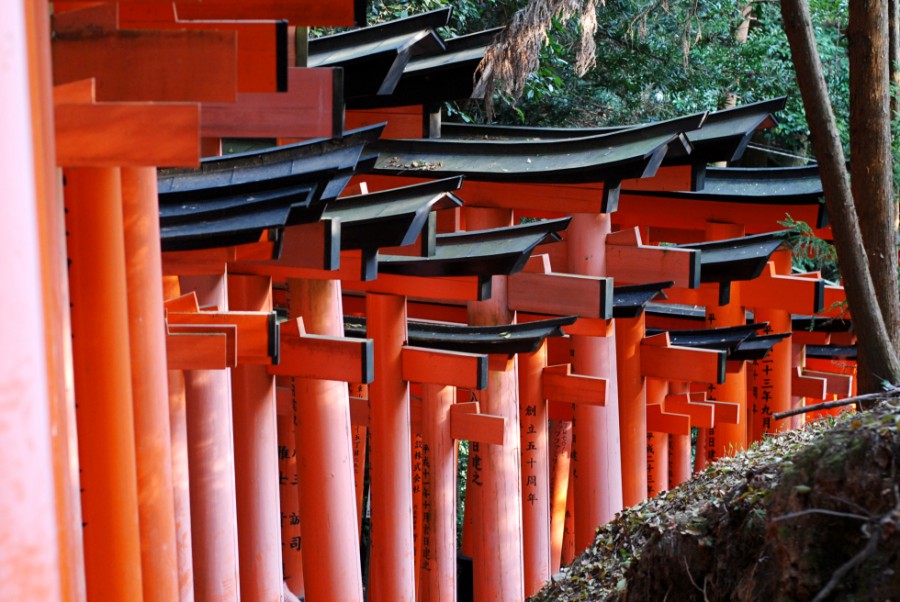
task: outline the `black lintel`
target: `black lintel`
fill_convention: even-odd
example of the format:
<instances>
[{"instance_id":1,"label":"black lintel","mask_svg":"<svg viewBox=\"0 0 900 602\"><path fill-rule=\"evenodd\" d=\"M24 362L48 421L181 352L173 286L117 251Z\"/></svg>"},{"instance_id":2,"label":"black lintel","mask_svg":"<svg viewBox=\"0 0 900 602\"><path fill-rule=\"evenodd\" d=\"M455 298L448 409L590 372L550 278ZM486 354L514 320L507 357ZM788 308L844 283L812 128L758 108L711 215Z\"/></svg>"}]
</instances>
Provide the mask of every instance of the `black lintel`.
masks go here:
<instances>
[{"instance_id":1,"label":"black lintel","mask_svg":"<svg viewBox=\"0 0 900 602\"><path fill-rule=\"evenodd\" d=\"M567 227L571 218L545 220L502 228L438 235L435 253L432 257L379 256L379 272L384 273L420 276L462 276L511 275L521 270L529 258L531 252L537 245L550 240L558 240L558 233Z\"/></svg>"},{"instance_id":2,"label":"black lintel","mask_svg":"<svg viewBox=\"0 0 900 602\"><path fill-rule=\"evenodd\" d=\"M690 148L683 134L657 130L650 126L642 128L634 128L600 136L548 141L483 141L431 139L412 140L406 139L378 141L369 147L380 154L375 173L428 178L463 175L468 179L477 181L557 184L618 182L622 179L648 177L654 174L670 149L679 146Z\"/></svg>"},{"instance_id":3,"label":"black lintel","mask_svg":"<svg viewBox=\"0 0 900 602\"><path fill-rule=\"evenodd\" d=\"M721 283L754 279L761 274L771 256L784 242L791 230L780 231L709 242L678 245L680 248L701 250L701 272L700 281L705 283L712 282Z\"/></svg>"},{"instance_id":4,"label":"black lintel","mask_svg":"<svg viewBox=\"0 0 900 602\"><path fill-rule=\"evenodd\" d=\"M446 47L433 29L447 25L451 8L442 8L434 11L365 28L312 39L309 43L308 67L343 67L344 94L345 98L392 94L410 60L416 56L442 53Z\"/></svg>"},{"instance_id":5,"label":"black lintel","mask_svg":"<svg viewBox=\"0 0 900 602\"><path fill-rule=\"evenodd\" d=\"M635 318L641 314L646 304L662 295L664 297L663 289L673 287L674 281L624 286L615 286L613 292L613 318Z\"/></svg>"},{"instance_id":6,"label":"black lintel","mask_svg":"<svg viewBox=\"0 0 900 602\"><path fill-rule=\"evenodd\" d=\"M159 204L160 225L169 225L221 218L247 213L251 213L276 206L291 206L295 205L308 206L315 190L315 184L307 183L301 183L294 185L287 185L281 188L274 188L258 191L249 191L245 193L193 200L185 199L179 202Z\"/></svg>"},{"instance_id":7,"label":"black lintel","mask_svg":"<svg viewBox=\"0 0 900 602\"><path fill-rule=\"evenodd\" d=\"M768 325L765 323L756 323L737 326L707 329L666 330L655 328L646 328L646 335L650 337L668 331L670 340L673 345L721 350L731 353L736 350L742 342L754 336L757 331L764 329Z\"/></svg>"},{"instance_id":8,"label":"black lintel","mask_svg":"<svg viewBox=\"0 0 900 602\"><path fill-rule=\"evenodd\" d=\"M182 223L160 226L161 251L172 251L195 250L224 247L257 242L266 229L284 227L291 209L290 205L269 207L250 213L222 216Z\"/></svg>"},{"instance_id":9,"label":"black lintel","mask_svg":"<svg viewBox=\"0 0 900 602\"><path fill-rule=\"evenodd\" d=\"M688 133L688 138L694 146L695 157L690 158L692 162L698 160L703 162L736 161L742 156L746 147L756 130L767 120L775 121L772 113L783 109L786 102L786 96L710 113L702 128Z\"/></svg>"},{"instance_id":10,"label":"black lintel","mask_svg":"<svg viewBox=\"0 0 900 602\"><path fill-rule=\"evenodd\" d=\"M811 316L792 315L792 329L795 331L837 332L848 332L852 330L852 321L847 319Z\"/></svg>"},{"instance_id":11,"label":"black lintel","mask_svg":"<svg viewBox=\"0 0 900 602\"><path fill-rule=\"evenodd\" d=\"M502 354L531 353L537 351L544 339L557 336L563 336L563 327L574 323L577 317L569 316L517 324L492 326L470 326L436 322L408 321L408 345L436 349L473 353ZM361 338L366 337L366 321L363 317L345 316L344 321L345 336Z\"/></svg>"},{"instance_id":12,"label":"black lintel","mask_svg":"<svg viewBox=\"0 0 900 602\"><path fill-rule=\"evenodd\" d=\"M377 192L340 198L329 203L324 216L341 219L341 249L375 250L382 247L403 246L413 243L427 224L430 211L460 206L462 202L452 193L461 186L462 177L455 177Z\"/></svg>"},{"instance_id":13,"label":"black lintel","mask_svg":"<svg viewBox=\"0 0 900 602\"><path fill-rule=\"evenodd\" d=\"M821 346L817 345L805 345L807 359L808 358L835 359L857 359L857 345L846 346L830 345Z\"/></svg>"},{"instance_id":14,"label":"black lintel","mask_svg":"<svg viewBox=\"0 0 900 602\"><path fill-rule=\"evenodd\" d=\"M792 335L789 331L788 333L776 333L764 335L754 335L741 342L736 350L732 352L728 359L739 361L754 361L763 359L771 350L774 345Z\"/></svg>"}]
</instances>

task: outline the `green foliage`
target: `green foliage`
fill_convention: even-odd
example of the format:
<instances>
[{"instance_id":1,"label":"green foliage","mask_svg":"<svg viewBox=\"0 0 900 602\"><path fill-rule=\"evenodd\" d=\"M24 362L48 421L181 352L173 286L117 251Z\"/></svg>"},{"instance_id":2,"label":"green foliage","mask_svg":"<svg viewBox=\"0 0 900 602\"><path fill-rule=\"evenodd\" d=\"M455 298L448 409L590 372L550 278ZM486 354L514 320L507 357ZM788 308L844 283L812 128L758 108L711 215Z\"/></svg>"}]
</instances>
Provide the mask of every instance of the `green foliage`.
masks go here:
<instances>
[{"instance_id":1,"label":"green foliage","mask_svg":"<svg viewBox=\"0 0 900 602\"><path fill-rule=\"evenodd\" d=\"M786 219L777 223L794 231L787 241L791 247L794 267L803 272L818 271L822 273L823 277L829 280L836 281L840 279L840 275L838 269L836 249L832 243L817 237L814 231L806 222L793 219L790 214L786 214Z\"/></svg>"}]
</instances>

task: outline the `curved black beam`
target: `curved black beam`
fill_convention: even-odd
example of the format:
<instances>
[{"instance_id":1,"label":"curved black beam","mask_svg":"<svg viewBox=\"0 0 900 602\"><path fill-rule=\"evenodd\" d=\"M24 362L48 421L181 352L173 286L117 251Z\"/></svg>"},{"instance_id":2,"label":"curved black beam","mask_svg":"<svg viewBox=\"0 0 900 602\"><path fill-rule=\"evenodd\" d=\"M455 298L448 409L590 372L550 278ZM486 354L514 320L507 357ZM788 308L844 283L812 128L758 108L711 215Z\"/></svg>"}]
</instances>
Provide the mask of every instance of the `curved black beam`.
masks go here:
<instances>
[{"instance_id":1,"label":"curved black beam","mask_svg":"<svg viewBox=\"0 0 900 602\"><path fill-rule=\"evenodd\" d=\"M714 282L721 283L753 279L759 276L773 253L785 242L785 238L791 230L780 231L709 242L677 245L681 248L701 250L701 271L700 280L704 283Z\"/></svg>"},{"instance_id":2,"label":"curved black beam","mask_svg":"<svg viewBox=\"0 0 900 602\"><path fill-rule=\"evenodd\" d=\"M652 125L593 137L546 141L468 141L433 139L421 140L382 140L369 147L380 153L375 173L380 174L431 178L461 175L476 181L563 184L568 183L617 182L627 178L636 178L653 175L670 149L690 150L690 146L683 134L660 131Z\"/></svg>"},{"instance_id":3,"label":"curved black beam","mask_svg":"<svg viewBox=\"0 0 900 602\"><path fill-rule=\"evenodd\" d=\"M742 342L754 336L756 332L765 328L768 323L755 323L738 326L707 329L668 330L655 328L646 328L647 336L653 336L668 331L670 340L673 345L691 347L699 347L726 351L730 354L735 351Z\"/></svg>"},{"instance_id":4,"label":"curved black beam","mask_svg":"<svg viewBox=\"0 0 900 602\"><path fill-rule=\"evenodd\" d=\"M351 249L376 250L382 247L402 246L412 244L427 225L431 211L461 206L462 201L452 193L462 185L462 177L456 177L361 195L344 197L331 202L325 210L324 216L341 219L341 249ZM434 233L433 228L424 235L429 238L430 250L434 250Z\"/></svg>"},{"instance_id":5,"label":"curved black beam","mask_svg":"<svg viewBox=\"0 0 900 602\"><path fill-rule=\"evenodd\" d=\"M518 324L491 326L470 326L445 323L408 321L408 345L452 351L474 353L499 354L534 353L545 339L549 337L563 336L563 327L574 323L577 318L573 316L567 316ZM361 338L366 337L366 319L361 317L345 316L344 321L345 336Z\"/></svg>"},{"instance_id":6,"label":"curved black beam","mask_svg":"<svg viewBox=\"0 0 900 602\"><path fill-rule=\"evenodd\" d=\"M454 100L472 98L474 90L474 74L486 51L502 28L493 29L444 40L445 52L413 58L406 67L391 95L371 95L347 99L347 109L366 109L418 105L432 105Z\"/></svg>"},{"instance_id":7,"label":"curved black beam","mask_svg":"<svg viewBox=\"0 0 900 602\"><path fill-rule=\"evenodd\" d=\"M179 202L159 204L160 224L164 226L205 220L209 221L246 213L252 213L274 207L308 206L315 191L315 184L303 183L297 185L219 197L192 199L185 199Z\"/></svg>"},{"instance_id":8,"label":"curved black beam","mask_svg":"<svg viewBox=\"0 0 900 602\"><path fill-rule=\"evenodd\" d=\"M392 94L410 61L416 56L442 53L446 48L433 29L448 25L451 8L443 8L434 11L365 28L312 39L309 43L308 67L343 67L343 89L345 98Z\"/></svg>"},{"instance_id":9,"label":"curved black beam","mask_svg":"<svg viewBox=\"0 0 900 602\"><path fill-rule=\"evenodd\" d=\"M283 228L291 210L290 205L263 208L258 211L243 214L222 216L210 219L164 225L160 226L161 242L161 251L196 250L232 246L251 243L259 241L264 231L271 228Z\"/></svg>"},{"instance_id":10,"label":"curved black beam","mask_svg":"<svg viewBox=\"0 0 900 602\"><path fill-rule=\"evenodd\" d=\"M435 253L432 257L378 256L379 272L384 273L421 276L435 276L510 275L519 271L523 268L534 248L549 238L558 240L557 234L568 226L571 217L552 220L545 220L511 227L438 235Z\"/></svg>"},{"instance_id":11,"label":"curved black beam","mask_svg":"<svg viewBox=\"0 0 900 602\"><path fill-rule=\"evenodd\" d=\"M705 162L726 161L735 161L742 156L755 131L768 121L773 125L777 123L772 114L783 109L786 102L786 97L779 97L711 113L701 129L688 133L688 138L693 145L695 157L691 159Z\"/></svg>"},{"instance_id":12,"label":"curved black beam","mask_svg":"<svg viewBox=\"0 0 900 602\"><path fill-rule=\"evenodd\" d=\"M791 336L791 333L776 333L772 334L752 336L740 343L737 349L727 359L739 361L755 361L763 359L777 343Z\"/></svg>"},{"instance_id":13,"label":"curved black beam","mask_svg":"<svg viewBox=\"0 0 900 602\"><path fill-rule=\"evenodd\" d=\"M673 281L625 286L615 286L613 292L613 318L634 318L639 316L650 301L664 295L663 289L673 287Z\"/></svg>"}]
</instances>

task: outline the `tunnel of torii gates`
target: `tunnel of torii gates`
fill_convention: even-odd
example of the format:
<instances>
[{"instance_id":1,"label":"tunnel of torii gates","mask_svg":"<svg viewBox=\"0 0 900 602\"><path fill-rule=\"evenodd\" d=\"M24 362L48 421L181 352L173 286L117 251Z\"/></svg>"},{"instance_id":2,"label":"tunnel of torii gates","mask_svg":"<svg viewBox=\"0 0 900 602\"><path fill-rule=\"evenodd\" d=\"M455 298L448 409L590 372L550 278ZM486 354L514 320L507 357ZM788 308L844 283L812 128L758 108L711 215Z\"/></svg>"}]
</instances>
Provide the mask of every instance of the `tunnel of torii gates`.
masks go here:
<instances>
[{"instance_id":1,"label":"tunnel of torii gates","mask_svg":"<svg viewBox=\"0 0 900 602\"><path fill-rule=\"evenodd\" d=\"M0 5L0 30L8 44L2 80L2 178L13 201L0 204L4 276L15 285L4 296L3 442L5 475L0 514L5 527L0 598L14 600L281 600L286 589L308 600L523 600L591 543L595 529L625 507L678 484L713 460L803 419L774 420L774 413L815 400L852 395L856 355L849 315L836 319L844 291L815 274L793 274L781 222L787 213L829 237L817 168L709 168L739 159L755 131L773 125L784 98L647 125L590 130L442 125L440 103L472 96L472 75L495 30L445 40L435 31L449 22L449 9L307 41L306 26L359 26L366 3L347 0L64 2L45 3L16 0ZM461 546L457 546L457 441L470 443ZM225 143L262 137L276 146L221 156ZM691 429L699 429L693 467Z\"/></svg>"}]
</instances>

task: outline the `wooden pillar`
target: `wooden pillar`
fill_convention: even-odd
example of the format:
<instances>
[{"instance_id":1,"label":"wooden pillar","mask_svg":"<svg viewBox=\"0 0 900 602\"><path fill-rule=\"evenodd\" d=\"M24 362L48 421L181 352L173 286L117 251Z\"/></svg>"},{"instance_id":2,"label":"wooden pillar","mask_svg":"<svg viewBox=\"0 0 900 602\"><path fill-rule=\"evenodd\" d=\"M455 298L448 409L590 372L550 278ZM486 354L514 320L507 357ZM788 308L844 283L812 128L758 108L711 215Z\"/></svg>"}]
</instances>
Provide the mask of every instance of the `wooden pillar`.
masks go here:
<instances>
[{"instance_id":1,"label":"wooden pillar","mask_svg":"<svg viewBox=\"0 0 900 602\"><path fill-rule=\"evenodd\" d=\"M63 282L42 282L42 277L54 275L41 265L41 206L50 201L49 192L40 180L43 162L34 150L44 140L38 136L42 127L53 128L41 116L42 101L32 96L41 83L34 78L49 78L46 62L34 55L38 25L29 22L35 3L17 0L0 4L0 35L4 41L4 67L0 74L0 129L4 134L0 144L0 179L9 198L0 204L0 271L9 287L0 298L0 340L5 342L3 369L0 375L0 454L5 492L0 498L0 519L3 525L3 544L0 554L0 598L11 600L75 600L79 598L70 541L64 530L71 528L70 508L60 496L69 478L64 466L54 463L63 447L52 440L51 423L66 415L60 412L65 390L59 389L51 354L54 350L47 319L53 294L46 286L64 286Z\"/></svg>"},{"instance_id":2,"label":"wooden pillar","mask_svg":"<svg viewBox=\"0 0 900 602\"><path fill-rule=\"evenodd\" d=\"M523 551L525 596L535 595L551 577L550 540L549 433L547 402L542 392L542 374L547 362L547 344L545 340L536 352L519 356L520 433L521 447Z\"/></svg>"},{"instance_id":3,"label":"wooden pillar","mask_svg":"<svg viewBox=\"0 0 900 602\"><path fill-rule=\"evenodd\" d=\"M575 405L573 426L574 440L572 458L575 493L575 540L576 554L582 551L593 542L596 528L612 519L623 506L623 493L618 400L616 344L614 334L604 338L579 336L572 336L573 360L573 373L609 379L609 386L605 407L600 408L582 404ZM568 269L572 273L594 276L606 276L605 238L611 230L610 215L575 214L568 229Z\"/></svg>"},{"instance_id":4,"label":"wooden pillar","mask_svg":"<svg viewBox=\"0 0 900 602\"><path fill-rule=\"evenodd\" d=\"M184 372L187 413L187 428L192 538L192 556L196 599L201 600L235 601L239 599L239 578L232 403L229 370L189 370ZM180 285L183 293L196 292L200 307L215 306L221 311L227 311L226 279L223 275L180 277Z\"/></svg>"},{"instance_id":5,"label":"wooden pillar","mask_svg":"<svg viewBox=\"0 0 900 602\"><path fill-rule=\"evenodd\" d=\"M3 24L17 29L17 34L25 39L27 55L27 76L30 84L29 97L12 98L23 91L14 81L23 74L19 64L7 71L0 85L8 94L3 97L3 106L12 119L17 119L21 127L15 130L3 125L6 140L17 146L17 157L30 162L33 173L23 165L11 162L5 150L2 155L9 166L17 170L17 176L24 185L31 177L35 198L17 194L20 203L36 208L43 297L45 350L47 360L51 442L53 446L53 477L56 491L57 547L59 552L61 599L79 601L86 598L81 502L74 389L72 378L72 347L64 213L61 172L56 165L53 92L48 2L11 2L4 8L14 12L24 8L24 26L11 14L2 14ZM19 61L20 39L15 39L16 48L6 51L7 61ZM29 145L20 144L16 137L31 128ZM18 102L30 103L30 113L24 104L20 112Z\"/></svg>"},{"instance_id":6,"label":"wooden pillar","mask_svg":"<svg viewBox=\"0 0 900 602\"><path fill-rule=\"evenodd\" d=\"M123 599L141 596L141 568L131 376L120 170L116 168L80 168L67 170L65 191L69 255L75 387L79 436L87 593L90 599Z\"/></svg>"},{"instance_id":7,"label":"wooden pillar","mask_svg":"<svg viewBox=\"0 0 900 602\"><path fill-rule=\"evenodd\" d=\"M676 487L691 478L691 446L690 435L681 435L669 434L669 470L668 479L670 488ZM680 382L670 381L668 385L670 394L688 393L690 389L688 382Z\"/></svg>"},{"instance_id":8,"label":"wooden pillar","mask_svg":"<svg viewBox=\"0 0 900 602\"><path fill-rule=\"evenodd\" d=\"M169 419L171 441L173 500L176 534L176 552L178 567L179 601L184 602L193 602L194 592L190 500L189 457L187 435L187 411L184 373L180 370L169 370L167 374ZM164 276L163 280L163 299L171 299L181 295L178 276Z\"/></svg>"},{"instance_id":9,"label":"wooden pillar","mask_svg":"<svg viewBox=\"0 0 900 602\"><path fill-rule=\"evenodd\" d=\"M178 599L178 569L172 474L172 457L164 325L159 216L156 169L152 167L121 168L131 362L137 475L144 599L167 602Z\"/></svg>"},{"instance_id":10,"label":"wooden pillar","mask_svg":"<svg viewBox=\"0 0 900 602\"><path fill-rule=\"evenodd\" d=\"M661 432L647 432L646 437L647 469L648 474L647 485L647 495L652 498L659 493L669 489L669 434ZM647 404L663 404L668 391L668 381L649 377L646 381L646 398Z\"/></svg>"},{"instance_id":11,"label":"wooden pillar","mask_svg":"<svg viewBox=\"0 0 900 602\"><path fill-rule=\"evenodd\" d=\"M618 403L621 450L623 499L624 506L634 506L648 497L648 438L646 413L647 399L645 379L641 371L640 348L645 330L645 321L643 311L639 316L634 318L621 318L615 320L617 363ZM660 463L657 457L655 464Z\"/></svg>"},{"instance_id":12,"label":"wooden pillar","mask_svg":"<svg viewBox=\"0 0 900 602\"><path fill-rule=\"evenodd\" d=\"M402 379L401 350L406 341L406 297L369 293L366 298L367 318L367 336L374 340L374 381L369 385L370 403L370 466L372 529L371 575L369 595L372 602L410 602L415 599L410 450L411 433L408 383Z\"/></svg>"},{"instance_id":13,"label":"wooden pillar","mask_svg":"<svg viewBox=\"0 0 900 602\"><path fill-rule=\"evenodd\" d=\"M805 345L792 343L791 348L791 362L792 370L798 368L802 369L805 365ZM790 428L795 429L800 428L806 423L806 414L800 414L795 416L790 417ZM791 400L791 409L805 406L806 401L805 397L792 395Z\"/></svg>"},{"instance_id":14,"label":"wooden pillar","mask_svg":"<svg viewBox=\"0 0 900 602\"><path fill-rule=\"evenodd\" d=\"M420 566L421 572L418 599L430 602L457 602L456 571L456 444L450 432L450 411L456 396L456 387L422 384L423 498L421 556Z\"/></svg>"},{"instance_id":15,"label":"wooden pillar","mask_svg":"<svg viewBox=\"0 0 900 602\"><path fill-rule=\"evenodd\" d=\"M710 386L708 399L739 403L739 424L728 424L720 423L711 429L701 429L700 433L706 440L706 460L710 461L729 455L746 448L748 435L747 416L746 362L741 362L739 366L733 367L726 372L725 383ZM746 324L745 310L741 303L740 282L732 282L729 304L709 306L706 311L706 323L709 328L728 327ZM718 240L743 236L744 228L735 224L709 222L706 229L706 240Z\"/></svg>"},{"instance_id":16,"label":"wooden pillar","mask_svg":"<svg viewBox=\"0 0 900 602\"><path fill-rule=\"evenodd\" d=\"M568 421L550 421L550 455L549 462L551 509L550 521L551 553L551 575L555 575L560 570L569 486L570 462L572 424Z\"/></svg>"},{"instance_id":17,"label":"wooden pillar","mask_svg":"<svg viewBox=\"0 0 900 602\"><path fill-rule=\"evenodd\" d=\"M522 531L521 467L517 357L492 356L489 363L488 389L477 393L483 413L500 416L506 418L504 445L479 445L477 455L469 459L481 458L483 486L478 494L474 526L474 592L477 600L518 601L524 599L523 552ZM478 326L514 323L514 314L508 310L507 277L494 276L492 282L492 296L490 300L468 302L469 323ZM467 226L471 231L512 225L512 214L511 210L468 208L465 213Z\"/></svg>"},{"instance_id":18,"label":"wooden pillar","mask_svg":"<svg viewBox=\"0 0 900 602\"><path fill-rule=\"evenodd\" d=\"M281 519L281 552L283 568L283 576L288 589L299 598L303 598L305 594L302 565L301 536L301 522L299 506L299 475L298 471L294 407L290 407L290 414L278 415L277 420L279 451L279 471Z\"/></svg>"},{"instance_id":19,"label":"wooden pillar","mask_svg":"<svg viewBox=\"0 0 900 602\"><path fill-rule=\"evenodd\" d=\"M297 447L300 488L300 515L304 547L303 574L306 597L310 602L362 600L362 585L355 498L349 410L349 391L346 383L295 377L297 412ZM288 281L291 318L302 317L307 333L343 337L343 319L340 282L331 280L292 280Z\"/></svg>"},{"instance_id":20,"label":"wooden pillar","mask_svg":"<svg viewBox=\"0 0 900 602\"><path fill-rule=\"evenodd\" d=\"M237 502L239 557L245 559L240 564L241 600L245 602L278 602L281 598L283 576L281 562L279 514L278 446L274 376L269 375L265 365L240 364L231 370L234 435L236 498ZM271 279L267 277L240 275L228 275L229 308L236 311L272 311Z\"/></svg>"}]
</instances>

